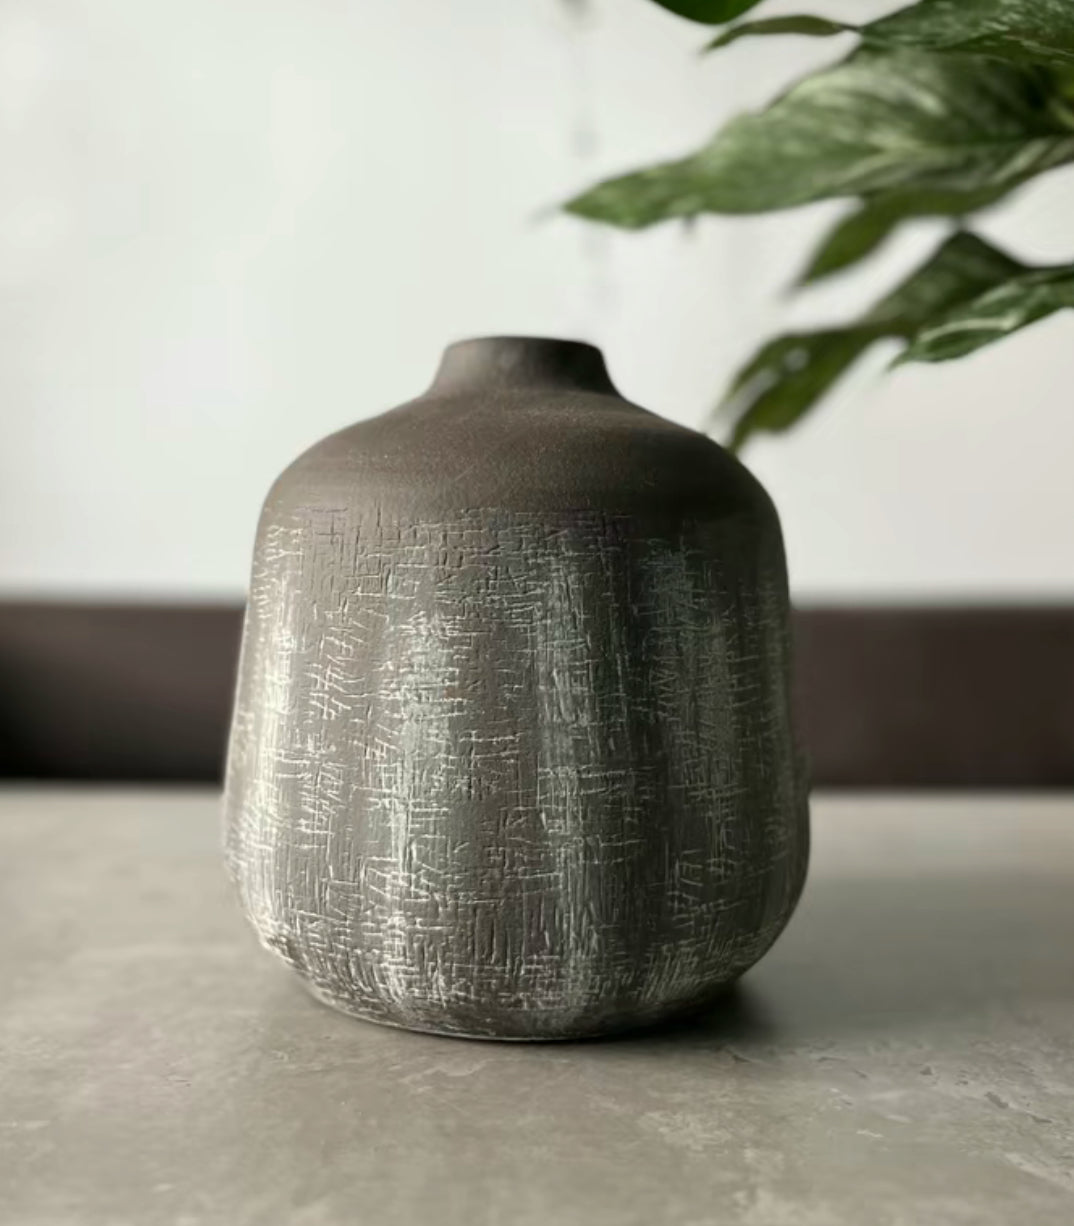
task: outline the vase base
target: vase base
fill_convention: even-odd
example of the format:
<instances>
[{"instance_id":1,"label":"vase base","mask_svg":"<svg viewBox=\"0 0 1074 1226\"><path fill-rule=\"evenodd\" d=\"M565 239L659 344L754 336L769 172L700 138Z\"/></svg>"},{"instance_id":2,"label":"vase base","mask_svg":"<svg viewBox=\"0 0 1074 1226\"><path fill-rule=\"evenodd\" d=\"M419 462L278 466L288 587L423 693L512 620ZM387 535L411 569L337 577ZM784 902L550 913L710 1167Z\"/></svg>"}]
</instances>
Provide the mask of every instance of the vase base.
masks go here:
<instances>
[{"instance_id":1,"label":"vase base","mask_svg":"<svg viewBox=\"0 0 1074 1226\"><path fill-rule=\"evenodd\" d=\"M498 1033L494 1030L470 1030L448 1024L439 1026L422 1020L410 1022L375 1013L347 1003L332 996L304 977L299 980L309 996L322 1005L355 1020L382 1027L442 1038L501 1043L563 1043L596 1041L655 1031L688 1023L734 993L740 978L739 974L687 1001L654 1007L651 1013L639 1014L619 1020L606 1020L598 1024L584 1025L558 1033Z\"/></svg>"}]
</instances>

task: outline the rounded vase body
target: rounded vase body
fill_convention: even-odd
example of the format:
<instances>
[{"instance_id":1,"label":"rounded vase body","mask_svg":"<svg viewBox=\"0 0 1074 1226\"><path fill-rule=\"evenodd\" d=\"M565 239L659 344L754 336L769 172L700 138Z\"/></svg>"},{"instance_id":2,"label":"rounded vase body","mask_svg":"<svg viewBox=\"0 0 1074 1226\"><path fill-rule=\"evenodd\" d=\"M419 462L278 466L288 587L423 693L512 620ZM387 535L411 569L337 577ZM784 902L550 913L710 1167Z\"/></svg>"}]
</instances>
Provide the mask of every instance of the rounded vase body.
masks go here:
<instances>
[{"instance_id":1,"label":"rounded vase body","mask_svg":"<svg viewBox=\"0 0 1074 1226\"><path fill-rule=\"evenodd\" d=\"M256 932L329 1004L372 1021L437 1032L493 1038L570 1039L645 1024L700 1005L757 961L784 927L802 890L808 851L808 808L791 725L788 594L781 534L772 502L745 469L713 442L620 399L596 349L572 342L496 338L453 345L426 396L322 440L285 471L268 495L258 532L228 766L226 795L228 863Z\"/></svg>"}]
</instances>

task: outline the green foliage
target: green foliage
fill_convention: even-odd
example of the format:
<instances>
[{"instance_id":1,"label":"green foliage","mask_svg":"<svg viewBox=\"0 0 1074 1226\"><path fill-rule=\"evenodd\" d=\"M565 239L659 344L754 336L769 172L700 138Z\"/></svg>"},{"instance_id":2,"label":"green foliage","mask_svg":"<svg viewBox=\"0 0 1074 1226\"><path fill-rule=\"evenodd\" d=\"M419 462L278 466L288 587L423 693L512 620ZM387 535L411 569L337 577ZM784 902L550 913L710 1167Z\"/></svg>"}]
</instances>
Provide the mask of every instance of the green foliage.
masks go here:
<instances>
[{"instance_id":1,"label":"green foliage","mask_svg":"<svg viewBox=\"0 0 1074 1226\"><path fill-rule=\"evenodd\" d=\"M767 343L736 376L719 411L733 420L732 447L738 448L757 431L782 431L798 421L873 343L887 338L909 342L931 320L1024 273L1026 268L971 234L958 234L942 244L932 257L896 289L876 303L861 320L844 327L783 336Z\"/></svg>"},{"instance_id":2,"label":"green foliage","mask_svg":"<svg viewBox=\"0 0 1074 1226\"><path fill-rule=\"evenodd\" d=\"M761 0L655 0L658 4L679 16L704 24L715 25L722 24L733 20L756 6Z\"/></svg>"},{"instance_id":3,"label":"green foliage","mask_svg":"<svg viewBox=\"0 0 1074 1226\"><path fill-rule=\"evenodd\" d=\"M1074 264L1068 267L1033 271L1014 277L986 292L933 317L917 334L901 360L935 362L961 357L1007 336L1057 311L1074 308Z\"/></svg>"},{"instance_id":4,"label":"green foliage","mask_svg":"<svg viewBox=\"0 0 1074 1226\"><path fill-rule=\"evenodd\" d=\"M1012 60L1074 67L1074 7L1069 0L921 0L921 2L864 27L863 34L873 45L918 47L946 53L961 53L992 56Z\"/></svg>"},{"instance_id":5,"label":"green foliage","mask_svg":"<svg viewBox=\"0 0 1074 1226\"><path fill-rule=\"evenodd\" d=\"M919 0L879 20L857 26L804 14L729 23L708 45L713 50L753 36L855 34L859 43L845 60L805 77L763 110L734 118L700 151L600 183L567 204L569 213L629 230L703 214L748 214L787 209L824 199L853 199L853 208L821 241L798 280L803 286L867 260L906 220L930 216L950 219L960 227L1039 175L1074 161L1074 0ZM745 364L723 400L737 447L758 430L785 430L811 409L866 350L883 338L903 344L903 361L941 361L971 353L1065 307L1074 307L1074 267L1030 269L961 231L911 277L859 319L839 327L775 338ZM724 25L752 11L762 0L654 0L668 10L703 24Z\"/></svg>"},{"instance_id":6,"label":"green foliage","mask_svg":"<svg viewBox=\"0 0 1074 1226\"><path fill-rule=\"evenodd\" d=\"M946 53L985 55L1008 60L1074 67L1074 8L1068 0L921 0L916 4L866 25L857 25L804 15L796 15L739 23L722 32L708 46L714 50L747 37L789 34L823 37L850 31L859 33L868 46L886 49L902 47Z\"/></svg>"},{"instance_id":7,"label":"green foliage","mask_svg":"<svg viewBox=\"0 0 1074 1226\"><path fill-rule=\"evenodd\" d=\"M770 36L794 34L815 37L827 37L846 32L855 31L858 27L844 23L807 15L792 15L784 17L739 23L726 29L709 44L707 49L714 50L731 44L745 37Z\"/></svg>"},{"instance_id":8,"label":"green foliage","mask_svg":"<svg viewBox=\"0 0 1074 1226\"><path fill-rule=\"evenodd\" d=\"M703 213L757 213L793 207L823 199L893 192L1000 192L1033 175L1074 160L1074 110L1066 106L1062 80L1046 68L984 59L901 50L882 54L860 52L846 62L806 78L764 111L736 118L696 155L607 181L568 204L570 212L630 229Z\"/></svg>"},{"instance_id":9,"label":"green foliage","mask_svg":"<svg viewBox=\"0 0 1074 1226\"><path fill-rule=\"evenodd\" d=\"M803 286L822 280L849 267L872 254L886 241L905 217L898 194L860 200L853 211L844 216L822 240L798 279L798 284Z\"/></svg>"},{"instance_id":10,"label":"green foliage","mask_svg":"<svg viewBox=\"0 0 1074 1226\"><path fill-rule=\"evenodd\" d=\"M800 286L810 284L842 271L870 255L884 243L904 220L931 216L962 219L987 207L1008 194L1011 189L1005 184L1000 187L971 192L910 191L874 194L859 201L856 208L838 223L819 245L799 279Z\"/></svg>"}]
</instances>

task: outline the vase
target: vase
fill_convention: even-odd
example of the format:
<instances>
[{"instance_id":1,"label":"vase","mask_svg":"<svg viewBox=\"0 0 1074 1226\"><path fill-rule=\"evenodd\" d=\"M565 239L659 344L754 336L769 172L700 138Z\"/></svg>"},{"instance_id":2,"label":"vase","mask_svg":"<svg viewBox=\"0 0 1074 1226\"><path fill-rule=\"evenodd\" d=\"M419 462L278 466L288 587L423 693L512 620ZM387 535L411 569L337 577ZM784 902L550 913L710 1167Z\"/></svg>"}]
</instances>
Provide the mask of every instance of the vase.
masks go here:
<instances>
[{"instance_id":1,"label":"vase","mask_svg":"<svg viewBox=\"0 0 1074 1226\"><path fill-rule=\"evenodd\" d=\"M431 390L412 402L333 434L296 459L269 491L257 535L226 781L227 856L243 905L262 942L297 970L316 997L358 1018L418 1030L490 1039L569 1039L645 1025L703 1006L761 957L787 923L803 886L808 852L808 807L792 728L787 578L779 523L772 502L746 468L712 441L620 398L597 349L577 342L493 337L449 346Z\"/></svg>"}]
</instances>

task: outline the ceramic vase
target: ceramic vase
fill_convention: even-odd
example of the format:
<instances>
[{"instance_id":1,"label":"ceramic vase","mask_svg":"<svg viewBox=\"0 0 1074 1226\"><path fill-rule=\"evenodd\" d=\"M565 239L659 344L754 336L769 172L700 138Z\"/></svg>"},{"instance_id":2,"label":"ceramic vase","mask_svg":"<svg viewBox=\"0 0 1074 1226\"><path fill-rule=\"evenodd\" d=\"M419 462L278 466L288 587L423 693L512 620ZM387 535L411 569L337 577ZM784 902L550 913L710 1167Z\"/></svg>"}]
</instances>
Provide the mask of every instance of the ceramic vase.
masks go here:
<instances>
[{"instance_id":1,"label":"ceramic vase","mask_svg":"<svg viewBox=\"0 0 1074 1226\"><path fill-rule=\"evenodd\" d=\"M226 783L228 860L245 909L263 943L289 962L319 999L368 1021L462 1036L562 1040L640 1026L702 1006L761 957L788 921L804 882L808 844L807 801L792 728L787 582L780 528L772 503L749 471L712 441L626 401L615 391L598 350L578 342L494 337L450 346L431 389L416 400L328 437L296 460L272 486L258 529Z\"/></svg>"}]
</instances>

